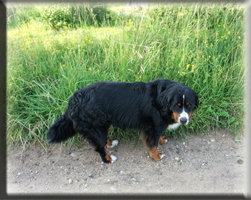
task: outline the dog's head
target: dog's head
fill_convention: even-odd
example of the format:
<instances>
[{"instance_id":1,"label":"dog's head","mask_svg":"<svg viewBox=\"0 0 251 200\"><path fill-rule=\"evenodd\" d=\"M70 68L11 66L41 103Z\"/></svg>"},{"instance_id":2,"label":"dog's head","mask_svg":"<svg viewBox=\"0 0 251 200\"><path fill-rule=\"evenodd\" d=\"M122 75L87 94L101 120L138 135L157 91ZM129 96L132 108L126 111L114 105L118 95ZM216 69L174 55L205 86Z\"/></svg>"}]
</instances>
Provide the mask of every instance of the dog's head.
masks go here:
<instances>
[{"instance_id":1,"label":"dog's head","mask_svg":"<svg viewBox=\"0 0 251 200\"><path fill-rule=\"evenodd\" d=\"M179 124L183 125L187 125L189 123L192 112L195 109L199 106L199 102L197 93L189 87L180 83L172 81L173 82L165 83L167 84L161 83L159 84L157 94L158 92L157 100L160 105L162 112L166 114L171 115L174 120Z\"/></svg>"}]
</instances>

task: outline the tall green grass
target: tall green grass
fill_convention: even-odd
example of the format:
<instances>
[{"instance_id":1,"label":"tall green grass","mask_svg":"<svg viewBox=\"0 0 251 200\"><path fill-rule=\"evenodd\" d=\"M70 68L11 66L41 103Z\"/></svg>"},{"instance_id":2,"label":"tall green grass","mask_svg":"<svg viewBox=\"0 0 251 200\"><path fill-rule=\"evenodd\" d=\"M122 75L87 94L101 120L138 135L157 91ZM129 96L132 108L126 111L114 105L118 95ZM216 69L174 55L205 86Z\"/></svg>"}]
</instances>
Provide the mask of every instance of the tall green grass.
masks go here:
<instances>
[{"instance_id":1,"label":"tall green grass","mask_svg":"<svg viewBox=\"0 0 251 200\"><path fill-rule=\"evenodd\" d=\"M158 6L152 5L141 11L130 11L129 15L122 14L118 15L112 14L114 23L108 23L104 21L98 26L91 26L82 20L75 29L70 28L55 30L47 21L32 17L27 19L23 19L25 23L21 23L17 20L11 19L12 26L8 28L8 136L8 142L13 143L31 144L31 142L39 142L46 147L46 133L49 127L65 110L69 99L74 91L96 81L150 81L156 78L166 78L182 82L195 90L199 94L200 105L188 126L182 127L175 131L166 131L166 135L177 135L185 133L197 133L213 129L227 128L237 136L243 124L244 46L244 9L240 6L214 4L209 6L193 5L165 5ZM118 134L110 135L124 139L130 138L137 133L133 132L124 132L112 129ZM71 144L79 140L79 136L69 140ZM12 16L18 19L18 11Z\"/></svg>"}]
</instances>

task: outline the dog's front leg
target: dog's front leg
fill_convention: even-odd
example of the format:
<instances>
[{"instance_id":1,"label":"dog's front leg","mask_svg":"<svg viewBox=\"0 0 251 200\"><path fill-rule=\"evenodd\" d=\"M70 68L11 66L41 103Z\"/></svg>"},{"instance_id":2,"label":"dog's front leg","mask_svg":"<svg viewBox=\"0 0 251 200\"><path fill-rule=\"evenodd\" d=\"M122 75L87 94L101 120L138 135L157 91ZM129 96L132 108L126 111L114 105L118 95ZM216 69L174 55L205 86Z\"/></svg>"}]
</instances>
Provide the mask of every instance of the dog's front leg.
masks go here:
<instances>
[{"instance_id":1,"label":"dog's front leg","mask_svg":"<svg viewBox=\"0 0 251 200\"><path fill-rule=\"evenodd\" d=\"M143 131L142 130L140 137L142 141L143 141L146 146L146 147L149 152L151 158L152 158L156 161L158 161L162 159L165 155L161 153L157 150L158 144L160 140L160 136L161 134L152 135Z\"/></svg>"}]
</instances>

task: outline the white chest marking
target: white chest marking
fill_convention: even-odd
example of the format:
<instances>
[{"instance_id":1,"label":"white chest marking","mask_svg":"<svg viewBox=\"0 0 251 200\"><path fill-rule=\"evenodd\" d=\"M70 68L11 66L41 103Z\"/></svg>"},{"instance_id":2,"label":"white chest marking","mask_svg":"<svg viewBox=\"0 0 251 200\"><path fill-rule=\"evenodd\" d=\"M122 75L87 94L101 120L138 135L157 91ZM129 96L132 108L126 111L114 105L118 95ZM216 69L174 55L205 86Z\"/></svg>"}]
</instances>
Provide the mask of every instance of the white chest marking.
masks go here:
<instances>
[{"instance_id":1,"label":"white chest marking","mask_svg":"<svg viewBox=\"0 0 251 200\"><path fill-rule=\"evenodd\" d=\"M176 123L173 124L169 125L168 125L167 129L169 130L178 128L180 124Z\"/></svg>"}]
</instances>

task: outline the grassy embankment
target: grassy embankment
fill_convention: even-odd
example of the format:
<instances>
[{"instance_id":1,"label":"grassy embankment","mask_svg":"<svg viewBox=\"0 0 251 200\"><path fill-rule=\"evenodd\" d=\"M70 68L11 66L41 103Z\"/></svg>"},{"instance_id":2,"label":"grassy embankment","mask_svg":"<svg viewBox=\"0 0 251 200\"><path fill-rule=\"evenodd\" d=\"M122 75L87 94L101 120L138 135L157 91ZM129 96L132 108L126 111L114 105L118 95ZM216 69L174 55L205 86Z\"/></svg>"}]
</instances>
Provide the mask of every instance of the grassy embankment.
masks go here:
<instances>
[{"instance_id":1,"label":"grassy embankment","mask_svg":"<svg viewBox=\"0 0 251 200\"><path fill-rule=\"evenodd\" d=\"M8 80L7 84L8 92L8 131L7 135L8 143L21 143L25 146L37 142L46 147L46 135L49 125L65 111L69 99L73 92L79 88L96 81L148 81L158 78L166 78L176 80L188 85L199 94L200 106L193 115L193 119L187 127L181 127L174 131L166 131L165 135L177 136L186 133L200 133L212 129L227 128L237 136L243 124L244 45L244 8L237 6L200 6L196 5L170 6L152 6L146 10L138 11L132 11L127 15L110 13L110 17L105 21L94 16L88 9L77 6L71 11L72 7L67 6L60 10L65 13L62 20L62 14L54 16L55 23L47 18L53 15L45 7L33 6L18 7L17 10L8 9ZM137 137L138 132L126 132L113 129L111 136L126 140ZM77 136L69 140L67 144L76 143L81 138ZM51 10L56 9L51 6Z\"/></svg>"}]
</instances>

